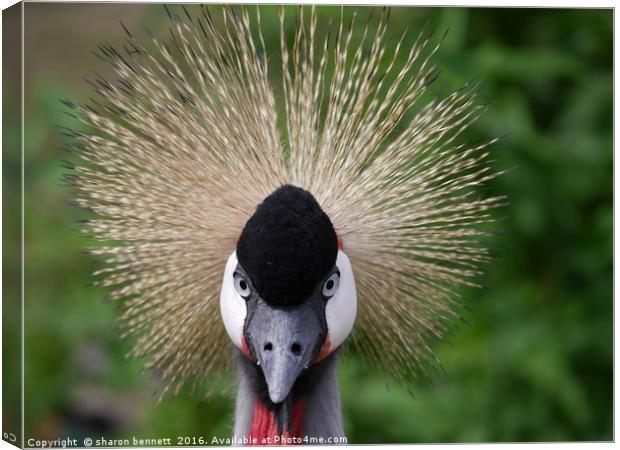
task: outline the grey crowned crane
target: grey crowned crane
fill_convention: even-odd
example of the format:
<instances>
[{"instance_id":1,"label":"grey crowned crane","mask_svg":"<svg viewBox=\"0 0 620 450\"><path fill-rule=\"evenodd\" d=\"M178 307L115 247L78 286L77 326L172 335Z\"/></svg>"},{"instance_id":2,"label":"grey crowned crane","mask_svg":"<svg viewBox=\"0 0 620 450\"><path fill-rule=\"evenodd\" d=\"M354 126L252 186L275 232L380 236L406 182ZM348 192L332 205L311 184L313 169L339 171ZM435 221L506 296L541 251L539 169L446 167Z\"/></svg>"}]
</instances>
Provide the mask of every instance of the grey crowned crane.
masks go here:
<instances>
[{"instance_id":1,"label":"grey crowned crane","mask_svg":"<svg viewBox=\"0 0 620 450\"><path fill-rule=\"evenodd\" d=\"M140 39L125 28L126 38L121 50L103 43L97 54L113 67L113 81L96 76L91 82L97 95L89 104L66 103L85 126L74 134L76 202L93 213L84 230L101 242L91 252L102 256L106 266L95 273L101 285L112 287L112 297L123 305L119 322L125 334L134 338L133 356L145 358L147 369L155 370L173 392L190 379L195 384L237 372L238 388L234 432L237 438L263 444L268 437L344 437L336 375L338 355L352 330L349 342L368 365L386 368L394 379L405 382L436 363L430 344L443 337L458 314L457 286L475 284L479 264L489 259L479 240L488 233L478 226L490 220L490 210L502 204L502 198L480 196L477 189L498 174L489 167L489 142L469 144L462 134L485 110L477 101L477 86L468 86L441 99L422 100L437 72L431 60L437 49L430 33L423 33L411 44L406 33L391 42L387 38L388 11L364 24L337 18L326 36L318 25L317 9L299 10L297 30L289 41L286 13L280 12L281 52L268 53L261 30L260 10L223 8L215 19L208 7L170 11L170 39ZM269 74L279 56L282 87L276 89Z\"/></svg>"}]
</instances>

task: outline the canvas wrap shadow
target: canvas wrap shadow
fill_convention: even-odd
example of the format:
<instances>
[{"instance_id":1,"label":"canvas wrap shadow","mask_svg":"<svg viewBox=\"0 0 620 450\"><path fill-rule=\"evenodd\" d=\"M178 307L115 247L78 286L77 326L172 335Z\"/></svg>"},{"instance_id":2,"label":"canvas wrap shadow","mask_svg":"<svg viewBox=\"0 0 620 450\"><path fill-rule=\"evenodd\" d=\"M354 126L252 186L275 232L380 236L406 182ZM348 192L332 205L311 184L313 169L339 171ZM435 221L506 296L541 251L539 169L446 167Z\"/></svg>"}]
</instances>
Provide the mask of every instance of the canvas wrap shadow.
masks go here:
<instances>
[{"instance_id":1,"label":"canvas wrap shadow","mask_svg":"<svg viewBox=\"0 0 620 450\"><path fill-rule=\"evenodd\" d=\"M393 32L421 28L428 22L437 29L438 40L449 29L436 59L443 71L432 90L443 94L481 77L483 98L492 102L490 109L469 134L472 139L504 138L493 148L497 166L509 172L490 183L490 195L510 195L511 206L497 212L500 234L489 243L496 248L497 262L487 267L486 290L463 289L468 311L448 343L438 348L444 371L433 374L431 382L413 385L414 398L402 387L377 374L366 372L353 353L343 361L340 381L346 430L350 443L612 440L612 159L612 10L417 8L397 8L390 15ZM89 286L89 274L99 262L81 253L86 244L76 222L85 214L66 204L71 192L62 184L63 137L55 126L73 126L72 119L62 113L61 97L87 101L90 89L81 77L104 67L90 52L99 41L122 42L121 21L141 33L143 23L155 33L165 33L166 15L161 5L95 5L30 3L26 5L25 143L26 377L25 437L43 438L100 436L117 437L229 436L231 430L233 399L231 394L204 399L203 393L184 391L157 404L157 381L139 373L140 362L122 358L129 346L118 338L114 325L115 305L105 300L105 292ZM19 250L19 224L12 220L4 231L4 277L20 277L14 257ZM262 11L267 48L278 51L277 7ZM5 190L19 175L19 154L3 153ZM5 108L18 104L18 93L5 88ZM339 8L319 8L320 21L338 13ZM15 203L5 203L5 215L17 214ZM14 124L7 139L18 139L19 123ZM370 14L366 8L357 8L360 15ZM4 351L20 351L16 345Z\"/></svg>"}]
</instances>

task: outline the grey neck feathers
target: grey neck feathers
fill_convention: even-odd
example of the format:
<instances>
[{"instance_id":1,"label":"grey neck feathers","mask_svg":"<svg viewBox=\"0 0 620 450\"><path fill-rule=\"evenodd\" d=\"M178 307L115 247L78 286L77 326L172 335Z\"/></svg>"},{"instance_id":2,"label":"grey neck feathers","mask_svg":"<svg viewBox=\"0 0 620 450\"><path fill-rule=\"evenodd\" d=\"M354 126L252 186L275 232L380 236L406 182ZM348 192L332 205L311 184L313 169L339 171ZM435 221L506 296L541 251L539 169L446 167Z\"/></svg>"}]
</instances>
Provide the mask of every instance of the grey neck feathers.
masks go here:
<instances>
[{"instance_id":1,"label":"grey neck feathers","mask_svg":"<svg viewBox=\"0 0 620 450\"><path fill-rule=\"evenodd\" d=\"M345 436L343 426L336 366L338 356L336 352L324 360L310 368L306 374L298 380L289 396L291 398L304 397L304 411L302 423L302 437L327 439L336 437L340 438ZM248 359L241 355L237 358L238 364L239 387L236 400L235 421L234 434L237 440L247 436L251 426L257 397L264 398L264 381L259 367L246 360Z\"/></svg>"}]
</instances>

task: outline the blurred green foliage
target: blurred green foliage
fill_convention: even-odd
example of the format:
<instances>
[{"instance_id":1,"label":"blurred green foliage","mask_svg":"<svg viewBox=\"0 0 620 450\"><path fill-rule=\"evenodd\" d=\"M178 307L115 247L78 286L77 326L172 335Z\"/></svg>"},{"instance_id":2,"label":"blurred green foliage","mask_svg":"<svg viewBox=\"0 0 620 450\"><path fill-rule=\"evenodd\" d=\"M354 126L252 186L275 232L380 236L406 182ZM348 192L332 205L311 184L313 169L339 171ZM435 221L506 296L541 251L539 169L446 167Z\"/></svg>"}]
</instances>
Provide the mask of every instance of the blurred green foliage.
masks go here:
<instances>
[{"instance_id":1,"label":"blurred green foliage","mask_svg":"<svg viewBox=\"0 0 620 450\"><path fill-rule=\"evenodd\" d=\"M414 398L402 387L362 368L354 354L342 363L341 382L345 423L350 443L612 440L612 10L416 8L398 8L391 13L390 31L418 30L427 22L438 29L438 38L449 29L436 58L443 73L432 89L436 95L460 88L467 81L482 77L482 96L491 101L490 109L469 135L476 139L504 138L493 147L497 167L508 172L488 185L489 194L510 195L511 205L498 213L500 234L489 243L498 249L498 261L488 268L487 289L463 291L469 310L449 341L437 349L445 371L434 374L431 382L414 385ZM26 437L78 436L94 433L110 437L222 436L232 431L233 394L204 399L187 391L157 403L157 383L152 376L140 374L140 361L123 359L128 347L114 328L115 307L100 290L88 286L90 272L98 262L82 254L87 242L77 231L81 213L65 203L71 192L60 184L63 135L53 125L72 126L58 99L68 97L85 100L84 85L52 78L42 71L33 74L26 88L25 158L26 170L26 345ZM277 15L268 13L263 21L269 50L277 51ZM70 70L85 75L99 62L85 51ZM165 16L160 6L145 6L144 20L165 25ZM15 171L6 184L18 180L19 154L5 152L3 162ZM111 20L104 41L121 42L122 28ZM19 229L7 230L13 240L4 243L10 253L19 251ZM338 12L337 8L319 8L321 21ZM10 277L19 277L18 265L11 265ZM18 214L5 205L4 214ZM357 8L363 17L369 13L365 8ZM18 100L5 95L6 102ZM16 122L9 129L19 130Z\"/></svg>"}]
</instances>

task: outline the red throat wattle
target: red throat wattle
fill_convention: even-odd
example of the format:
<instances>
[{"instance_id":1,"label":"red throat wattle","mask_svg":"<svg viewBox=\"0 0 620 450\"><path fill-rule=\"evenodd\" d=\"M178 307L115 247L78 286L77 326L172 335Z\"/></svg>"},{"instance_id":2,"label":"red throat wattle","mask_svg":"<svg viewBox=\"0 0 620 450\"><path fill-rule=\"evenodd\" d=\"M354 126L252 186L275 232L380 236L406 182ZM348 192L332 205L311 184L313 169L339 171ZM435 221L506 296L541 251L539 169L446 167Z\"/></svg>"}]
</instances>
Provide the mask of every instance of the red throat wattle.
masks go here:
<instances>
[{"instance_id":1,"label":"red throat wattle","mask_svg":"<svg viewBox=\"0 0 620 450\"><path fill-rule=\"evenodd\" d=\"M255 405L249 432L250 445L282 445L301 444L303 428L302 424L303 420L305 401L303 397L297 399L293 406L291 426L290 429L283 429L281 435L278 431L276 413L268 408L261 399L257 396L255 400Z\"/></svg>"}]
</instances>

